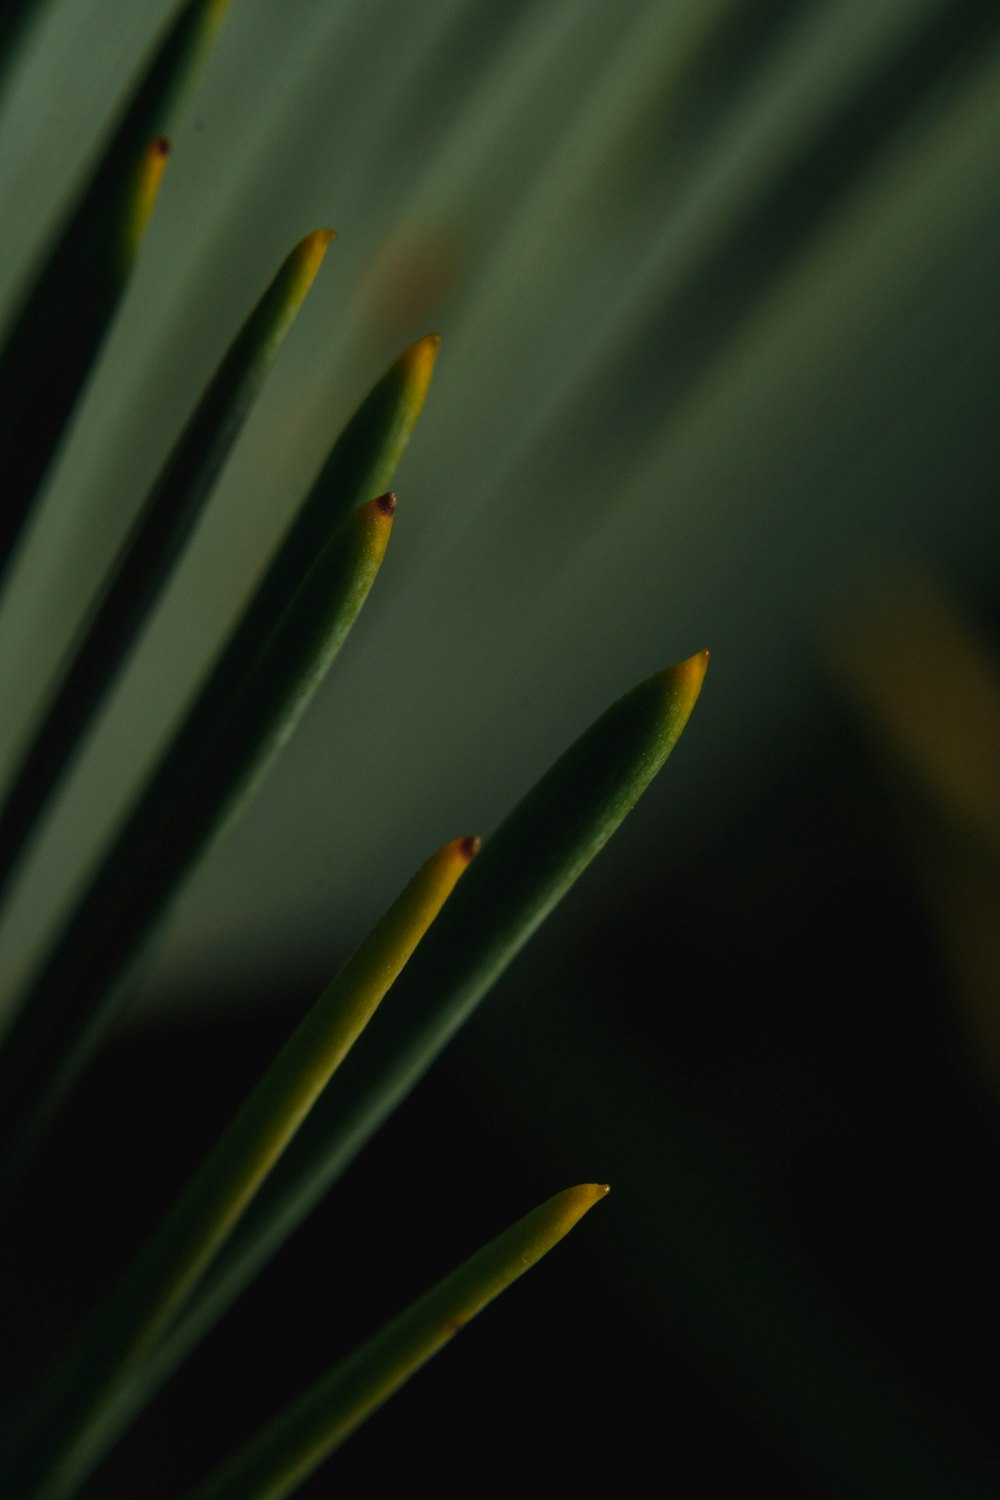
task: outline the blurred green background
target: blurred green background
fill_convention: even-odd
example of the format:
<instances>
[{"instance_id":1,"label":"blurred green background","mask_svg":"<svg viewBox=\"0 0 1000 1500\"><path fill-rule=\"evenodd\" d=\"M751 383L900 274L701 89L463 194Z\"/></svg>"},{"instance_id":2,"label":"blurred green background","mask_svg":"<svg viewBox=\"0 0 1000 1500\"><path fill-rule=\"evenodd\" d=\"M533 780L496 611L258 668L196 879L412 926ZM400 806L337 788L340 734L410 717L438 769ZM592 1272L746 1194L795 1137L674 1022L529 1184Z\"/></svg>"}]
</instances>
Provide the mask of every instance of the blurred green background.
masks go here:
<instances>
[{"instance_id":1,"label":"blurred green background","mask_svg":"<svg viewBox=\"0 0 1000 1500\"><path fill-rule=\"evenodd\" d=\"M538 1196L580 1177L607 1177L616 1192L574 1244L521 1291L343 1453L347 1478L433 1471L440 1494L478 1492L465 1464L485 1454L496 1483L521 1483L533 1443L546 1481L571 1474L638 1490L646 1465L695 1494L754 1480L781 1494L932 1496L991 1493L998 1454L992 1396L974 1372L996 1329L996 1238L984 1200L998 1146L991 1055L998 841L981 797L957 813L948 792L998 761L996 677L964 694L956 662L980 661L996 615L1000 11L992 0L238 0L180 133L138 272L25 546L0 618L0 756L12 750L112 550L226 343L292 243L319 224L339 237L215 499L46 830L0 937L5 992L11 991L191 690L342 421L399 348L433 328L444 338L427 408L397 480L400 510L384 575L328 683L248 813L199 871L89 1092L93 1137L58 1177L69 1225L80 1161L101 1150L117 1248L96 1237L64 1289L67 1309L90 1295L264 1056L430 848L453 835L489 831L563 745L631 682L707 644L714 654L703 697L675 756L636 814L350 1180L246 1314L266 1363L289 1379L344 1335L316 1329L319 1353L296 1353L289 1285L316 1273L361 1214L359 1333ZM38 6L0 100L0 292L10 299L106 128L111 108L172 8L158 0L53 0ZM160 1495L149 1473L171 1472L177 1408L94 1493ZM136 1131L165 1154L161 1180L122 1192L115 1171ZM253 1419L206 1354L201 1379ZM956 730L929 770L918 748L945 723ZM23 1314L25 1348L37 1337L38 1310ZM184 1128L163 1113L181 1095Z\"/></svg>"}]
</instances>

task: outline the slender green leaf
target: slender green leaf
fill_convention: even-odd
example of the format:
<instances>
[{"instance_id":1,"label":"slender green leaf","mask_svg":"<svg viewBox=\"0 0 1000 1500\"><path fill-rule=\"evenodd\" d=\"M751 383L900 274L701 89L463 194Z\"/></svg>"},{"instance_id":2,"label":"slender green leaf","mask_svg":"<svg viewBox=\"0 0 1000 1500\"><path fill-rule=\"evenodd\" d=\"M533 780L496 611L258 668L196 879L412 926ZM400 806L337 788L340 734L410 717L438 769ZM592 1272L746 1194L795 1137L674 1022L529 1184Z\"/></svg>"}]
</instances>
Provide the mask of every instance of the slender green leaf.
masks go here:
<instances>
[{"instance_id":1,"label":"slender green leaf","mask_svg":"<svg viewBox=\"0 0 1000 1500\"><path fill-rule=\"evenodd\" d=\"M524 944L608 840L661 767L681 734L700 691L709 656L705 651L644 681L616 703L581 736L531 791L489 841L397 986L396 1004L376 1018L364 1042L344 1067L335 1089L321 1101L204 1282L137 1378L121 1413L139 1408L247 1285L420 1078Z\"/></svg>"},{"instance_id":2,"label":"slender green leaf","mask_svg":"<svg viewBox=\"0 0 1000 1500\"><path fill-rule=\"evenodd\" d=\"M429 385L440 339L432 334L405 350L376 383L335 442L329 456L305 498L213 669L211 680L191 710L170 751L170 778L180 782L197 763L204 744L217 733L229 703L238 702L270 641L273 630L315 558L320 555L341 522L357 508L386 490L418 417Z\"/></svg>"},{"instance_id":3,"label":"slender green leaf","mask_svg":"<svg viewBox=\"0 0 1000 1500\"><path fill-rule=\"evenodd\" d=\"M231 346L165 464L111 568L17 766L0 813L0 890L1 894L56 784L80 747L82 737L184 545L315 276L333 234L320 229L304 239L288 257Z\"/></svg>"},{"instance_id":4,"label":"slender green leaf","mask_svg":"<svg viewBox=\"0 0 1000 1500\"><path fill-rule=\"evenodd\" d=\"M111 847L32 982L0 1055L0 1137L8 1148L7 1180L15 1176L42 1126L97 1043L121 1000L124 980L198 858L242 804L298 720L353 623L378 572L389 537L396 497L388 494L372 501L344 520L273 616L270 632L236 684L227 675L233 640L203 687L185 721L133 805Z\"/></svg>"},{"instance_id":5,"label":"slender green leaf","mask_svg":"<svg viewBox=\"0 0 1000 1500\"><path fill-rule=\"evenodd\" d=\"M271 566L270 572L246 616L239 648L242 653L265 632L277 602L286 594L301 570L301 558L314 555L334 525L361 504L389 489L426 397L441 340L431 333L407 348L383 374L345 426L329 454Z\"/></svg>"},{"instance_id":6,"label":"slender green leaf","mask_svg":"<svg viewBox=\"0 0 1000 1500\"><path fill-rule=\"evenodd\" d=\"M0 471L4 496L0 508L0 579L13 552L60 437L124 289L153 206L169 149L168 138L176 114L218 29L229 0L188 0L151 61L60 234L29 285L0 357Z\"/></svg>"},{"instance_id":7,"label":"slender green leaf","mask_svg":"<svg viewBox=\"0 0 1000 1500\"><path fill-rule=\"evenodd\" d=\"M373 538L381 535L394 498L385 495L373 503L369 487L390 477L409 439L427 392L440 339L431 334L405 350L375 385L342 432L203 687L94 877L27 989L0 1053L0 1139L7 1155L0 1173L0 1194L15 1182L42 1126L94 1049L121 999L122 984L197 857L241 803L254 778L294 725L319 677L306 667L316 634L335 650L370 585L378 559L359 545L357 577L351 575L354 544L371 526ZM368 516L361 529L346 524L360 506ZM325 647L317 650L314 665L329 660Z\"/></svg>"},{"instance_id":8,"label":"slender green leaf","mask_svg":"<svg viewBox=\"0 0 1000 1500\"><path fill-rule=\"evenodd\" d=\"M609 1191L605 1185L585 1184L557 1194L490 1242L315 1384L204 1485L197 1490L192 1500L281 1500L295 1490L373 1412L483 1308L542 1257Z\"/></svg>"},{"instance_id":9,"label":"slender green leaf","mask_svg":"<svg viewBox=\"0 0 1000 1500\"><path fill-rule=\"evenodd\" d=\"M53 1497L72 1493L96 1462L113 1433L105 1415L135 1365L185 1301L322 1092L445 903L478 848L478 840L466 838L450 842L429 859L299 1025L113 1297L104 1306L47 1379L16 1439L16 1453L0 1471L0 1488L4 1493Z\"/></svg>"}]
</instances>

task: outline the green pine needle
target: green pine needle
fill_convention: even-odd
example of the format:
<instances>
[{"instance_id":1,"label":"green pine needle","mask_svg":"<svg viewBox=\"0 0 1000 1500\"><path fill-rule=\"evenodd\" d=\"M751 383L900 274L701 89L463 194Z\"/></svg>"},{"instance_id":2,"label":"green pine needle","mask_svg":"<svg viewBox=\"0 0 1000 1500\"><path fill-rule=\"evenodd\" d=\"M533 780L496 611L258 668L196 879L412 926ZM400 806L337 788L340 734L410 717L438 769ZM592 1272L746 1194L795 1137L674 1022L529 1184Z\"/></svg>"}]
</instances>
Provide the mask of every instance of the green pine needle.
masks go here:
<instances>
[{"instance_id":1,"label":"green pine needle","mask_svg":"<svg viewBox=\"0 0 1000 1500\"><path fill-rule=\"evenodd\" d=\"M69 417L118 304L151 213L169 150L169 135L178 110L206 56L229 0L188 0L144 74L55 244L36 272L0 354L0 474L3 480L0 507L0 583Z\"/></svg>"},{"instance_id":2,"label":"green pine needle","mask_svg":"<svg viewBox=\"0 0 1000 1500\"><path fill-rule=\"evenodd\" d=\"M322 1099L191 1302L138 1377L131 1401L139 1407L193 1348L317 1203L321 1196L434 1062L443 1047L621 823L671 753L698 698L709 657L703 652L646 680L617 702L580 737L537 784L491 838L401 979L390 1012L378 1015L364 1043L347 1062L335 1089Z\"/></svg>"},{"instance_id":3,"label":"green pine needle","mask_svg":"<svg viewBox=\"0 0 1000 1500\"><path fill-rule=\"evenodd\" d=\"M240 807L299 718L357 614L379 567L396 499L385 493L373 502L369 485L387 482L402 455L426 396L440 340L432 334L407 349L382 376L343 430L183 723L137 798L93 878L28 985L0 1051L0 1198L15 1184L44 1127L98 1043L121 1002L124 982L201 854Z\"/></svg>"},{"instance_id":4,"label":"green pine needle","mask_svg":"<svg viewBox=\"0 0 1000 1500\"><path fill-rule=\"evenodd\" d=\"M237 649L243 627L239 625L177 734L142 790L97 871L32 981L0 1054L0 1137L7 1147L6 1186L16 1178L41 1129L98 1043L122 998L123 983L201 854L241 807L305 709L358 614L381 564L391 528L396 498L388 494L370 502L343 521L315 558L302 558L297 588L279 602L255 653L244 660ZM268 588L269 572L254 601Z\"/></svg>"},{"instance_id":5,"label":"green pine needle","mask_svg":"<svg viewBox=\"0 0 1000 1500\"><path fill-rule=\"evenodd\" d=\"M567 1190L548 1200L476 1253L314 1385L195 1493L191 1500L279 1500L289 1495L373 1412L483 1308L552 1248L608 1190L603 1184L585 1184Z\"/></svg>"},{"instance_id":6,"label":"green pine needle","mask_svg":"<svg viewBox=\"0 0 1000 1500\"><path fill-rule=\"evenodd\" d=\"M478 839L463 838L447 844L428 860L295 1030L119 1288L49 1375L12 1443L13 1455L0 1465L0 1493L53 1497L71 1494L116 1435L122 1394L132 1371L184 1303L368 1022L478 851Z\"/></svg>"},{"instance_id":7,"label":"green pine needle","mask_svg":"<svg viewBox=\"0 0 1000 1500\"><path fill-rule=\"evenodd\" d=\"M56 682L34 732L16 768L0 813L0 895L3 891L62 774L78 752L87 729L199 517L204 504L313 281L333 234L317 229L293 250L241 329L175 445L107 575L77 642Z\"/></svg>"}]
</instances>

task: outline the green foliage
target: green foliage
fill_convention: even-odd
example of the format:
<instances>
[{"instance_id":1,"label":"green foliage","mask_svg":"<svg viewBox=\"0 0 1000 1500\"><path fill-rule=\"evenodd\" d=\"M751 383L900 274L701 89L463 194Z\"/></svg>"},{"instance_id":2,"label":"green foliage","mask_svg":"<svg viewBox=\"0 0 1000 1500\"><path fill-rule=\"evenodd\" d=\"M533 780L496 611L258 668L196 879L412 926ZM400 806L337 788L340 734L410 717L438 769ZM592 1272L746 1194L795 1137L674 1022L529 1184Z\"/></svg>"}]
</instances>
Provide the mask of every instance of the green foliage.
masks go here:
<instances>
[{"instance_id":1,"label":"green foliage","mask_svg":"<svg viewBox=\"0 0 1000 1500\"><path fill-rule=\"evenodd\" d=\"M228 0L189 0L161 45L123 113L64 228L38 270L0 354L0 451L3 455L4 493L0 516L0 578L5 571L72 410L121 297L152 210L169 149L169 135L178 110L221 20Z\"/></svg>"},{"instance_id":2,"label":"green foliage","mask_svg":"<svg viewBox=\"0 0 1000 1500\"><path fill-rule=\"evenodd\" d=\"M317 1383L195 1494L194 1500L277 1500L287 1495L384 1400L455 1335L483 1307L542 1257L608 1190L603 1184L582 1184L548 1200L481 1249Z\"/></svg>"},{"instance_id":3,"label":"green foliage","mask_svg":"<svg viewBox=\"0 0 1000 1500\"><path fill-rule=\"evenodd\" d=\"M202 508L310 286L332 235L318 230L291 253L233 343L160 473L109 571L75 649L71 653L16 769L0 813L0 896L29 837L113 681L118 668L199 517Z\"/></svg>"},{"instance_id":4,"label":"green foliage","mask_svg":"<svg viewBox=\"0 0 1000 1500\"><path fill-rule=\"evenodd\" d=\"M0 1450L0 1491L21 1500L56 1500L74 1493L133 1414L213 1322L419 1077L504 968L619 825L673 748L697 699L708 660L704 652L639 684L577 741L512 814L475 864L440 924L434 921L479 844L475 839L454 840L428 861L296 1030L125 1278L6 1425ZM125 1000L131 974L200 857L241 808L306 709L369 594L386 550L397 501L387 489L425 398L439 341L430 335L404 351L367 397L333 447L249 603L18 1002L0 1053L0 1176L9 1195L29 1168L39 1140ZM191 0L179 13L15 316L0 361L0 469L5 475L0 566L13 554L126 283L166 159L169 117L225 7L216 0ZM331 239L318 230L293 251L235 341L177 443L111 570L23 754L0 818L0 887L12 875L183 547ZM204 1489L205 1496L284 1495L466 1321L565 1234L606 1189L589 1185L559 1195L494 1240L322 1380ZM425 934L433 928L412 982L426 998L401 1005L402 1022L389 1045L368 1051L344 1094L325 1088Z\"/></svg>"}]
</instances>

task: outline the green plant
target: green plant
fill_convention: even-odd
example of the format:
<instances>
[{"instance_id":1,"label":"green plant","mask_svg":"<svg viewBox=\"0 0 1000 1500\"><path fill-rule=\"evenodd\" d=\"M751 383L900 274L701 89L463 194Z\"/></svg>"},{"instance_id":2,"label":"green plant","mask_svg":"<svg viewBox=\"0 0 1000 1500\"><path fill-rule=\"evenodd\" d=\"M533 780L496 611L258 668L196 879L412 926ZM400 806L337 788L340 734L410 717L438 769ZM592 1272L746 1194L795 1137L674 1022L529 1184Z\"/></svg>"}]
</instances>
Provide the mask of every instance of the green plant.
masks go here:
<instances>
[{"instance_id":1,"label":"green plant","mask_svg":"<svg viewBox=\"0 0 1000 1500\"><path fill-rule=\"evenodd\" d=\"M670 753L697 699L708 658L704 652L643 682L618 702L565 753L478 854L478 839L454 839L426 863L298 1027L124 1281L37 1388L27 1391L8 1422L0 1460L0 1489L23 1499L72 1495L138 1408L188 1352L428 1067L447 1040L620 823ZM2 1189L12 1201L36 1148L125 997L129 978L200 854L238 811L300 717L367 597L388 544L396 503L388 486L423 404L438 346L433 335L408 348L379 381L336 442L249 604L17 1005L0 1054ZM0 567L11 559L128 276L168 157L170 120L183 88L226 8L217 0L187 0L113 135L93 177L22 303L0 360L0 453L6 481L0 530ZM0 888L6 885L191 530L330 242L321 229L294 249L244 326L180 436L111 571L19 761L0 819ZM286 1495L377 1405L475 1313L571 1228L606 1189L589 1184L558 1195L487 1246L334 1370L199 1493L206 1497ZM351 1095L326 1086L391 986L401 1019L389 1044L358 1067Z\"/></svg>"}]
</instances>

